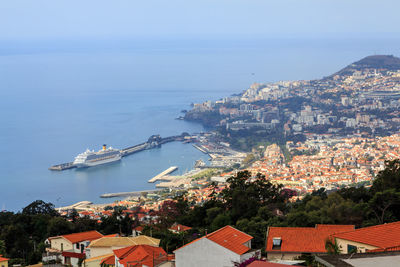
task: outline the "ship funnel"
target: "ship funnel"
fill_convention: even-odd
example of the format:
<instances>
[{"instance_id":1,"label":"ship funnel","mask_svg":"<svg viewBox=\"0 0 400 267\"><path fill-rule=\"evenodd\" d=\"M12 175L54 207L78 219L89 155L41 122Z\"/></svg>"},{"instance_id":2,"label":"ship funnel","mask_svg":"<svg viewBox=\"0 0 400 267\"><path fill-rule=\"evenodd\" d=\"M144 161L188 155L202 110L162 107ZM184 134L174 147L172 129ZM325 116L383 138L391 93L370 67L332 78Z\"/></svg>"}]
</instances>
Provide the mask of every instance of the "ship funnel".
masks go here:
<instances>
[{"instance_id":1,"label":"ship funnel","mask_svg":"<svg viewBox=\"0 0 400 267\"><path fill-rule=\"evenodd\" d=\"M103 149L105 152L106 148L106 144L103 144Z\"/></svg>"}]
</instances>

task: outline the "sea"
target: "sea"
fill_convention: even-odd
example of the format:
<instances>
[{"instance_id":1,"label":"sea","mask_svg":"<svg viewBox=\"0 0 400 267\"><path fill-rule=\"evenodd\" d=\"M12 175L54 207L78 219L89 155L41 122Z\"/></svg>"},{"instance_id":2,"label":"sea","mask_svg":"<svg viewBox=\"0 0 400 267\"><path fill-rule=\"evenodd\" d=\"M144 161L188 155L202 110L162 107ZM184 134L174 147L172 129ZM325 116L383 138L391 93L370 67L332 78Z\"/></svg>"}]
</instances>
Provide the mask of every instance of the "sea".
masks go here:
<instances>
[{"instance_id":1,"label":"sea","mask_svg":"<svg viewBox=\"0 0 400 267\"><path fill-rule=\"evenodd\" d=\"M57 207L69 205L85 200L97 203L106 203L116 200L100 198L100 194L154 189L155 185L147 182L150 178L171 166L178 166L177 175L192 169L197 159L208 160L207 156L189 144L174 142L128 156L116 163L84 169L73 169L60 172L47 170L52 165L72 161L76 155L88 149L99 150L103 144L117 148L123 148L146 141L151 135L159 134L163 137L180 134L184 132L197 133L207 130L201 124L175 119L182 115L181 111L190 109L192 103L215 100L241 92L255 82L274 82L282 80L302 80L322 78L366 56L376 54L391 54L400 57L400 38L343 38L290 38L166 39L74 40L21 40L0 42L0 210L8 210L17 212L35 200L41 200L52 203Z\"/></svg>"}]
</instances>

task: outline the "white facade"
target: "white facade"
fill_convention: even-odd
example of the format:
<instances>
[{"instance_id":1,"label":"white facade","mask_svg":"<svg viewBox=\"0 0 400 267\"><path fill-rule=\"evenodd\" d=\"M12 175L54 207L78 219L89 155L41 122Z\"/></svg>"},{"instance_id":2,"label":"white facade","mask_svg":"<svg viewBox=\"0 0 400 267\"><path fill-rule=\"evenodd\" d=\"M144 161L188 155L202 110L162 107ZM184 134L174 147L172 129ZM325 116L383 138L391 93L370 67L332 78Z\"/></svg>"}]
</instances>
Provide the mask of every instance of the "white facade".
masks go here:
<instances>
[{"instance_id":1,"label":"white facade","mask_svg":"<svg viewBox=\"0 0 400 267\"><path fill-rule=\"evenodd\" d=\"M229 267L234 266L234 262L241 262L253 256L256 253L248 253L241 255L237 254L230 250L206 238L202 238L197 241L181 248L175 251L175 261L176 267L202 267L206 266L219 267Z\"/></svg>"}]
</instances>

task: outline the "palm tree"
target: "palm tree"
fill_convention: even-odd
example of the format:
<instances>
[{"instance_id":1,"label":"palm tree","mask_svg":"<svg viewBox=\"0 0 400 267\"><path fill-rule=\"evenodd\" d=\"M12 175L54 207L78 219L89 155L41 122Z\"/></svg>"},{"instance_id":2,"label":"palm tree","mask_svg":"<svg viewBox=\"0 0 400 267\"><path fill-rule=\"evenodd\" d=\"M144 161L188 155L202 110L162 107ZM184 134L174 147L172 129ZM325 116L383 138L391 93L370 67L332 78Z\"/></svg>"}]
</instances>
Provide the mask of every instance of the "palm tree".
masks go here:
<instances>
[{"instance_id":1,"label":"palm tree","mask_svg":"<svg viewBox=\"0 0 400 267\"><path fill-rule=\"evenodd\" d=\"M333 238L327 238L325 242L325 249L327 250L328 254L339 255L341 251L339 247Z\"/></svg>"}]
</instances>

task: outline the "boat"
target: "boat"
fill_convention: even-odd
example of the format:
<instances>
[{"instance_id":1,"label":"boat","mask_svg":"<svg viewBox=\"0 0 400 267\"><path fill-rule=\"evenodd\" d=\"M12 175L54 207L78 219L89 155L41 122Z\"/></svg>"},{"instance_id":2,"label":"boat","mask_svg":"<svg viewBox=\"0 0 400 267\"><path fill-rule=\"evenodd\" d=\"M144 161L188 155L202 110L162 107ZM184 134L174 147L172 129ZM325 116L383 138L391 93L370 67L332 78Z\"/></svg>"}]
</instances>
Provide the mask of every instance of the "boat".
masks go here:
<instances>
[{"instance_id":1,"label":"boat","mask_svg":"<svg viewBox=\"0 0 400 267\"><path fill-rule=\"evenodd\" d=\"M74 159L73 164L74 165L78 168L92 167L95 166L113 162L118 161L121 159L122 155L120 150L112 148L112 147L107 148L107 146L103 145L103 149L97 152L88 149L84 152L75 157L75 161Z\"/></svg>"}]
</instances>

